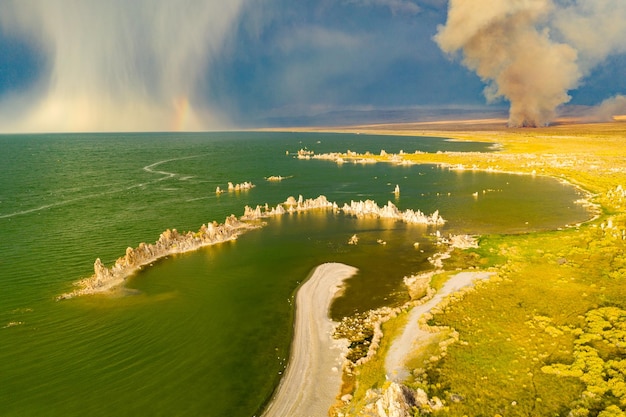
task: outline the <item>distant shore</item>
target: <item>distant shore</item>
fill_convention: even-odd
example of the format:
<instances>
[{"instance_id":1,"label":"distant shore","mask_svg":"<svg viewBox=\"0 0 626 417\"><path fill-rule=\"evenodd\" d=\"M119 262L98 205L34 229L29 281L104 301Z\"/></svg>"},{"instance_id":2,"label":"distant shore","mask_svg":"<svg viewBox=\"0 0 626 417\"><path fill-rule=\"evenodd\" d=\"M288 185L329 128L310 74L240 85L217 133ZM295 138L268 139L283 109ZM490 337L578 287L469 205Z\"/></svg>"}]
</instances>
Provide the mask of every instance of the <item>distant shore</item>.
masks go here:
<instances>
[{"instance_id":1,"label":"distant shore","mask_svg":"<svg viewBox=\"0 0 626 417\"><path fill-rule=\"evenodd\" d=\"M342 365L348 346L347 340L337 340L333 338L335 323L328 316L329 308L345 280L356 273L356 268L338 263L326 263L317 267L311 276L297 291L294 334L288 366L272 400L262 415L264 417L280 417L284 416L311 417L325 416L336 400L336 396L340 391L342 379Z\"/></svg>"}]
</instances>

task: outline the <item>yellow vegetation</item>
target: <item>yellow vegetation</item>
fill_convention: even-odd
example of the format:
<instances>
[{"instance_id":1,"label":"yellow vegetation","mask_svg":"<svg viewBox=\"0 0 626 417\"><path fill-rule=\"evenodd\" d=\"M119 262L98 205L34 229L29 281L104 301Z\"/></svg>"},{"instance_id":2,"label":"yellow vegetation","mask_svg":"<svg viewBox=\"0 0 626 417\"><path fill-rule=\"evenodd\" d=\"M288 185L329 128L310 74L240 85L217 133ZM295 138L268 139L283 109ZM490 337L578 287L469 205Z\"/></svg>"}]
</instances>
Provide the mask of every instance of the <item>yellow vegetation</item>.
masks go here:
<instances>
[{"instance_id":1,"label":"yellow vegetation","mask_svg":"<svg viewBox=\"0 0 626 417\"><path fill-rule=\"evenodd\" d=\"M593 193L592 201L601 208L601 216L587 224L562 230L515 235L481 236L479 248L458 253L447 261L456 268L490 266L496 270L500 279L491 281L435 314L430 322L438 326L447 326L459 333L459 342L447 347L447 355L430 365L419 382L429 395L443 399L446 407L434 415L458 416L469 415L539 416L558 415L585 416L625 416L626 403L626 123L617 122L608 124L564 125L535 129L508 129L498 126L478 126L469 131L459 127L447 131L445 125L370 126L352 130L367 133L439 136L463 140L496 142L503 146L494 153L469 153L406 154L401 157L416 163L442 164L462 169L478 169L552 176L569 181ZM357 377L357 388L381 380L374 369L362 369L368 376ZM368 156L383 161L392 155Z\"/></svg>"}]
</instances>

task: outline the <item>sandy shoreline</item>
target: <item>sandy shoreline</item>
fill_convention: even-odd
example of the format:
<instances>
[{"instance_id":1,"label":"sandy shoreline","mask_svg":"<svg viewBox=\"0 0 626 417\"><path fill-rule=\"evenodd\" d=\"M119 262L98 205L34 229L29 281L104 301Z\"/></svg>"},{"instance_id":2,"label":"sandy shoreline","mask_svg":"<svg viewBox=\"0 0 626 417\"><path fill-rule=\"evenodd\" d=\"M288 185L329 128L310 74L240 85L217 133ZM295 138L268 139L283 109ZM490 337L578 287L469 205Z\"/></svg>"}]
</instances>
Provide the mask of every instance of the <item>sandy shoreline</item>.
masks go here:
<instances>
[{"instance_id":1,"label":"sandy shoreline","mask_svg":"<svg viewBox=\"0 0 626 417\"><path fill-rule=\"evenodd\" d=\"M440 303L446 296L458 291L463 288L472 285L475 281L488 278L495 274L491 272L461 272L449 278L440 290L436 293L434 297L427 302L413 308L409 313L408 321L401 335L394 340L385 359L385 368L388 379L398 382L402 382L409 376L408 371L405 367L405 362L410 353L419 349L419 347L427 343L432 338L433 334L420 328L419 324L419 320L422 316Z\"/></svg>"},{"instance_id":2,"label":"sandy shoreline","mask_svg":"<svg viewBox=\"0 0 626 417\"><path fill-rule=\"evenodd\" d=\"M348 345L347 340L334 340L332 334L336 323L328 317L328 311L332 301L345 280L356 273L356 268L338 263L326 263L317 267L311 276L298 290L296 298L296 310L294 328L294 335L288 367L270 403L262 415L264 417L319 417L327 414L341 388L342 364Z\"/></svg>"}]
</instances>

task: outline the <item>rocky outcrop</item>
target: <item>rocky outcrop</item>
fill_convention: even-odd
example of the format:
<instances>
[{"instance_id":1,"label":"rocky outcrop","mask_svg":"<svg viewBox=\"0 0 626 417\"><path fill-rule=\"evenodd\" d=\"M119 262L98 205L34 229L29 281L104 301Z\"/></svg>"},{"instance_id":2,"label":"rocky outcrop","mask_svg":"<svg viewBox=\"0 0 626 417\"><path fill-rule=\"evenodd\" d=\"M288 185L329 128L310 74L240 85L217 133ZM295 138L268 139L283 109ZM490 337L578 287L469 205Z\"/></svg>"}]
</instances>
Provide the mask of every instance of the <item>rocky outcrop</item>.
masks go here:
<instances>
[{"instance_id":1,"label":"rocky outcrop","mask_svg":"<svg viewBox=\"0 0 626 417\"><path fill-rule=\"evenodd\" d=\"M145 265L172 254L192 251L202 247L226 241L235 239L245 231L259 227L258 225L242 222L232 214L222 225L214 222L203 225L197 232L189 232L182 234L175 229L168 229L161 234L156 242L152 244L140 243L137 248L128 247L124 256L118 258L112 267L107 268L98 257L94 264L94 275L77 283L79 288L69 293L61 295L57 299L65 299L81 295L98 293L107 291L121 284L129 276Z\"/></svg>"},{"instance_id":2,"label":"rocky outcrop","mask_svg":"<svg viewBox=\"0 0 626 417\"><path fill-rule=\"evenodd\" d=\"M310 159L314 154L314 152L309 150L304 149L300 149L297 153L297 158L300 159Z\"/></svg>"},{"instance_id":3,"label":"rocky outcrop","mask_svg":"<svg viewBox=\"0 0 626 417\"><path fill-rule=\"evenodd\" d=\"M270 176L265 178L267 181L272 182L280 182L283 180L288 179L293 177L291 176L286 176L286 177L278 175L279 176Z\"/></svg>"},{"instance_id":4,"label":"rocky outcrop","mask_svg":"<svg viewBox=\"0 0 626 417\"><path fill-rule=\"evenodd\" d=\"M228 182L228 191L232 192L233 191L249 190L250 189L255 187L255 185L250 182L246 182L239 184L233 184L232 182Z\"/></svg>"},{"instance_id":5,"label":"rocky outcrop","mask_svg":"<svg viewBox=\"0 0 626 417\"><path fill-rule=\"evenodd\" d=\"M335 329L334 337L337 339L346 339L350 342L350 346L346 356L347 361L344 364L344 371L351 375L355 370L355 366L363 365L374 357L378 350L383 336L382 325L389 320L398 316L401 312L403 308L380 307L380 308L361 313L357 313L351 316L344 317Z\"/></svg>"},{"instance_id":6,"label":"rocky outcrop","mask_svg":"<svg viewBox=\"0 0 626 417\"><path fill-rule=\"evenodd\" d=\"M301 194L297 200L291 195L285 202L270 208L267 204L263 206L257 206L253 208L246 206L242 219L249 220L254 220L276 216L288 213L301 212L318 209L330 209L334 211L341 211L346 214L360 218L372 218L391 219L411 224L419 224L437 226L445 224L445 220L440 216L438 210L430 215L426 215L419 210L415 211L410 209L401 212L390 200L384 207L379 207L376 202L370 200L346 203L341 209L337 203L328 201L326 197L322 195L314 199L304 199Z\"/></svg>"},{"instance_id":7,"label":"rocky outcrop","mask_svg":"<svg viewBox=\"0 0 626 417\"><path fill-rule=\"evenodd\" d=\"M426 393L421 389L415 390L399 383L391 382L382 389L367 390L366 399L367 403L358 415L365 417L410 417L417 415L429 414L443 408L442 402L436 397L429 399Z\"/></svg>"},{"instance_id":8,"label":"rocky outcrop","mask_svg":"<svg viewBox=\"0 0 626 417\"><path fill-rule=\"evenodd\" d=\"M478 241L475 237L468 235L449 235L449 237L445 238L441 236L438 237L438 243L448 245L452 248L464 249L479 248Z\"/></svg>"},{"instance_id":9,"label":"rocky outcrop","mask_svg":"<svg viewBox=\"0 0 626 417\"><path fill-rule=\"evenodd\" d=\"M405 276L403 280L406 286L411 300L419 300L424 297L429 295L429 291L433 291L430 285L432 278L436 271L429 271L427 272L410 276Z\"/></svg>"},{"instance_id":10,"label":"rocky outcrop","mask_svg":"<svg viewBox=\"0 0 626 417\"><path fill-rule=\"evenodd\" d=\"M289 197L284 204L286 206L289 213L307 211L315 209L328 209L337 210L338 208L337 204L332 202L328 201L326 197L322 195L314 199L305 199L300 195L297 201L294 197Z\"/></svg>"},{"instance_id":11,"label":"rocky outcrop","mask_svg":"<svg viewBox=\"0 0 626 417\"><path fill-rule=\"evenodd\" d=\"M300 195L297 201L292 195L283 203L279 204L275 207L270 208L267 204L263 206L257 206L253 208L246 206L244 210L243 220L254 220L278 216L288 213L302 212L319 209L328 209L337 210L338 208L336 203L329 202L325 196L321 195L314 199L305 199Z\"/></svg>"},{"instance_id":12,"label":"rocky outcrop","mask_svg":"<svg viewBox=\"0 0 626 417\"><path fill-rule=\"evenodd\" d=\"M256 205L255 209L245 205L244 214L242 217L243 220L254 220L283 215L286 211L283 206L279 204L275 207L270 208L267 204L263 206Z\"/></svg>"},{"instance_id":13,"label":"rocky outcrop","mask_svg":"<svg viewBox=\"0 0 626 417\"><path fill-rule=\"evenodd\" d=\"M388 154L385 150L381 150L379 155L376 156L369 152L362 154L348 150L344 153L338 152L315 154L314 151L300 149L296 158L309 160L312 159L333 161L338 164L342 164L348 162L362 164L384 162L389 162L401 165L413 165L413 162L404 158L405 153L401 150L398 154ZM425 152L415 151L414 154L422 154Z\"/></svg>"},{"instance_id":14,"label":"rocky outcrop","mask_svg":"<svg viewBox=\"0 0 626 417\"><path fill-rule=\"evenodd\" d=\"M382 394L380 398L374 403L378 415L382 417L411 417L413 414L413 410L416 405L416 393L404 386L393 382Z\"/></svg>"},{"instance_id":15,"label":"rocky outcrop","mask_svg":"<svg viewBox=\"0 0 626 417\"><path fill-rule=\"evenodd\" d=\"M233 184L232 182L228 182L227 186L227 190L229 192L235 192L249 190L255 187L254 183L249 182L245 182L238 184ZM223 189L217 185L215 193L218 195L223 194L221 193L227 192Z\"/></svg>"},{"instance_id":16,"label":"rocky outcrop","mask_svg":"<svg viewBox=\"0 0 626 417\"><path fill-rule=\"evenodd\" d=\"M440 216L438 210L430 215L426 215L419 210L415 211L410 209L401 212L390 200L385 206L381 207L371 200L354 202L352 200L350 204L346 204L341 208L344 213L360 218L370 217L374 218L391 219L402 221L409 224L440 225L445 224L445 220Z\"/></svg>"}]
</instances>

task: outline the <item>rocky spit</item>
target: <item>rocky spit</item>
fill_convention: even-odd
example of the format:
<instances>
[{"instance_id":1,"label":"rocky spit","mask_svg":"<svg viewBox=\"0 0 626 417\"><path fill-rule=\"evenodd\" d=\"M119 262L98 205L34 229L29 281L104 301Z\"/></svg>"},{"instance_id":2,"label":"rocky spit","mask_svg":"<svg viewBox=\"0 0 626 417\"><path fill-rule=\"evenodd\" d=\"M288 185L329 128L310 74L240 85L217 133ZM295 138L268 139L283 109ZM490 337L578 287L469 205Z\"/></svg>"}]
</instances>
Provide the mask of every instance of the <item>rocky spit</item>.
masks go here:
<instances>
[{"instance_id":1,"label":"rocky spit","mask_svg":"<svg viewBox=\"0 0 626 417\"><path fill-rule=\"evenodd\" d=\"M372 200L353 202L344 205L342 209L322 195L314 199L304 199L301 194L297 200L291 196L283 203L270 208L267 204L253 208L246 206L243 215L239 218L233 215L229 216L223 223L212 222L202 226L197 232L180 233L175 229L164 231L156 242L152 244L140 243L137 248L128 247L124 256L117 259L113 266L107 268L98 257L94 264L94 274L76 283L78 289L58 296L58 300L84 295L106 292L122 284L124 280L142 267L169 255L197 250L202 247L235 239L244 232L264 226L261 219L295 213L323 209L355 216L359 218L368 217L392 219L409 223L417 223L437 226L444 224L445 220L436 212L431 215L425 215L419 211L407 210L402 212L391 202L381 208Z\"/></svg>"},{"instance_id":2,"label":"rocky spit","mask_svg":"<svg viewBox=\"0 0 626 417\"><path fill-rule=\"evenodd\" d=\"M128 247L124 256L118 258L112 267L107 268L98 257L94 264L94 274L90 277L82 280L77 283L78 288L71 292L60 295L57 299L65 299L77 296L105 292L123 283L126 278L141 268L159 259L173 254L193 251L205 246L236 239L243 232L260 227L261 225L243 222L231 215L221 225L216 222L205 224L196 232L179 233L176 229L168 229L162 233L157 241L152 244L140 243L137 248Z\"/></svg>"}]
</instances>

